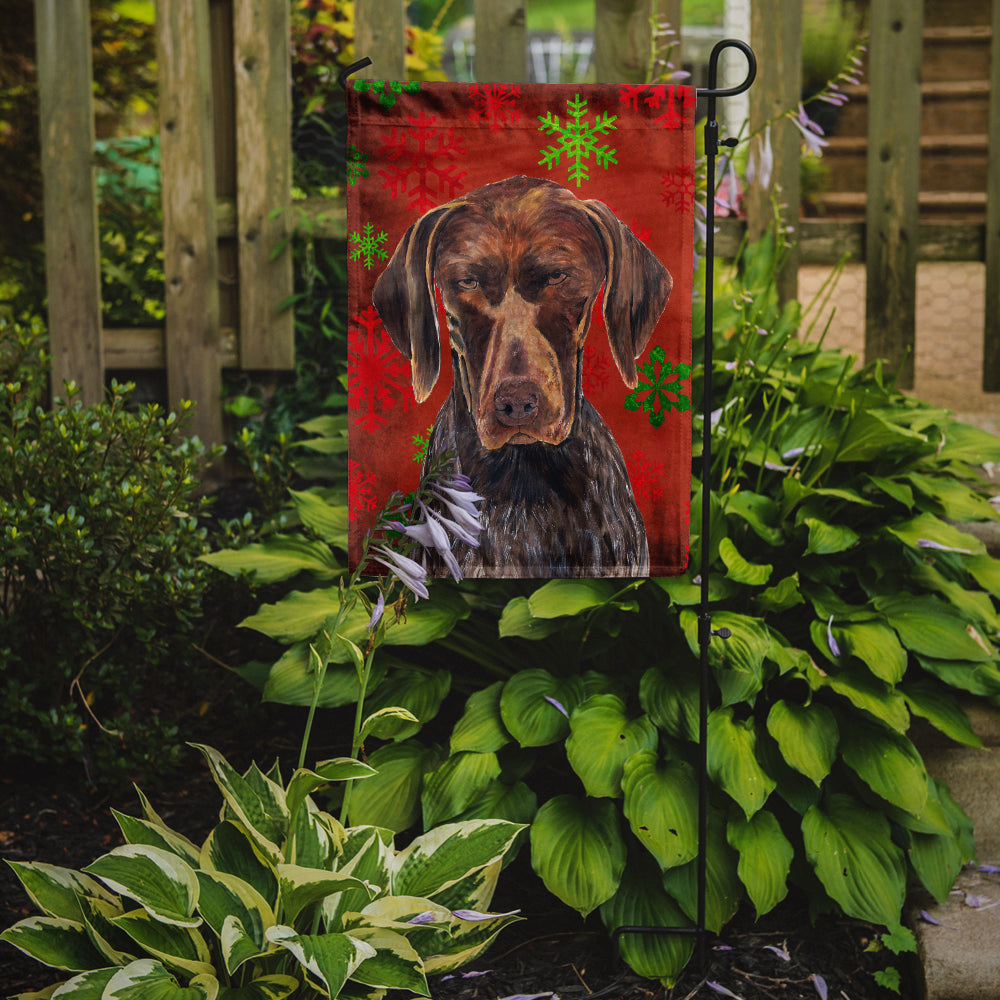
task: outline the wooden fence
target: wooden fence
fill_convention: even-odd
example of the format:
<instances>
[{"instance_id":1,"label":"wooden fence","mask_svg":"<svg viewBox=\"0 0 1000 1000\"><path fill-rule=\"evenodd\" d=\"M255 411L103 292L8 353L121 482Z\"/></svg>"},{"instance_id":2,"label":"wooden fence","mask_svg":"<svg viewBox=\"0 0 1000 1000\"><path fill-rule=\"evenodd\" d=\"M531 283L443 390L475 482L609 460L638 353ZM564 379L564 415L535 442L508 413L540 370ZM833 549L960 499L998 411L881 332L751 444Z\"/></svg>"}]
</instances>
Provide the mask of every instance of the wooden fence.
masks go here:
<instances>
[{"instance_id":1,"label":"wooden fence","mask_svg":"<svg viewBox=\"0 0 1000 1000\"><path fill-rule=\"evenodd\" d=\"M157 0L166 287L165 329L109 330L101 327L87 0L36 0L50 325L54 386L73 378L88 402L101 398L107 369L166 369L169 401L187 398L198 402L196 431L205 441L222 441L221 369L280 370L293 366L292 315L280 307L292 290L291 255L275 251L290 235L290 151L289 0ZM920 54L923 3L916 0L871 0L867 212L864 222L785 218L797 234L796 248L782 277L783 294L794 296L799 263L835 262L848 252L867 269L866 355L897 363L911 351L902 379L912 385L917 261L986 261L984 389L1000 391L1000 36L1000 0L993 0L987 208L985 224L919 221L917 164L920 156ZM802 0L753 0L751 30L760 72L750 95L751 128L799 102ZM638 82L645 78L651 14L681 25L681 0L595 0L594 65L597 81ZM476 80L517 82L527 79L525 4L531 0L474 0ZM357 0L356 51L374 60L362 76L385 79L405 78L405 0ZM798 206L800 136L789 122L774 133L775 170L768 191L750 190L746 222L725 220L715 246L722 256L732 253L745 228L758 234L771 218L771 198L777 191L785 205ZM315 237L346 239L344 202L311 201L302 206Z\"/></svg>"}]
</instances>

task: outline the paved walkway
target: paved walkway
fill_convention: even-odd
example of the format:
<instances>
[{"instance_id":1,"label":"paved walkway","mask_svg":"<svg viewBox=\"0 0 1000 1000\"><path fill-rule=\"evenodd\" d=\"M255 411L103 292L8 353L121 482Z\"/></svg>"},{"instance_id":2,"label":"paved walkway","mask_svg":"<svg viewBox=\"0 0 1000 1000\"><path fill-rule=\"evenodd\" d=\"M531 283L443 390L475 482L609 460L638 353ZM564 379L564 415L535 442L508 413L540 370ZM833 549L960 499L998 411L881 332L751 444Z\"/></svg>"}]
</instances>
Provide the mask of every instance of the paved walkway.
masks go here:
<instances>
[{"instance_id":1,"label":"paved walkway","mask_svg":"<svg viewBox=\"0 0 1000 1000\"><path fill-rule=\"evenodd\" d=\"M919 263L917 301L916 374L913 395L929 403L952 410L962 420L1000 434L1000 393L983 393L981 386L985 300L985 265L981 263ZM864 346L866 276L864 264L848 264L820 321L816 325L813 336L818 336L831 312L833 316L826 344L841 347L863 358ZM800 270L799 297L804 306L812 301L832 271L830 267L806 266Z\"/></svg>"}]
</instances>

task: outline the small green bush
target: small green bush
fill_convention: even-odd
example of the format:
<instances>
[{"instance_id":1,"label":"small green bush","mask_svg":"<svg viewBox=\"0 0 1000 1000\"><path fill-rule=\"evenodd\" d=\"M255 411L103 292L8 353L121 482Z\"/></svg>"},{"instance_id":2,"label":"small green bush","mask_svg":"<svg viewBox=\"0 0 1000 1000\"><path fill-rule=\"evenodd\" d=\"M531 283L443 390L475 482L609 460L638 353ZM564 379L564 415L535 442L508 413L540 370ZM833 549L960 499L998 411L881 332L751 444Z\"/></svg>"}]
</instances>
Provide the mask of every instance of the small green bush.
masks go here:
<instances>
[{"instance_id":1,"label":"small green bush","mask_svg":"<svg viewBox=\"0 0 1000 1000\"><path fill-rule=\"evenodd\" d=\"M51 409L42 408L47 360L41 348L41 323L0 323L0 593L0 742L6 760L28 759L57 765L82 758L94 776L123 768L143 756L149 764L161 763L162 753L175 753L176 734L153 700L152 676L164 684L190 661L185 640L197 623L207 574L196 558L207 550L206 532L197 519L204 503L193 499L208 453L202 444L184 433L188 405L177 415L153 406L129 408L131 386L113 384L105 402L84 407L73 384ZM140 720L135 716L140 692L150 704Z\"/></svg>"}]
</instances>

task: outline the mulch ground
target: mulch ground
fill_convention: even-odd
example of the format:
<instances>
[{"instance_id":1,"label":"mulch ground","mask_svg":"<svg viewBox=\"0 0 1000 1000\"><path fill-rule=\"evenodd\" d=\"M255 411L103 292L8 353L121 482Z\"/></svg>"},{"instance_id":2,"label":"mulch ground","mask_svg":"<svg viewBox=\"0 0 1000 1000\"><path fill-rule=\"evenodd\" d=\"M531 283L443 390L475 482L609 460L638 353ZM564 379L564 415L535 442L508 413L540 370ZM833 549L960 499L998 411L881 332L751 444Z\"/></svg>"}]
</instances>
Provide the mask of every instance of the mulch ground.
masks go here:
<instances>
[{"instance_id":1,"label":"mulch ground","mask_svg":"<svg viewBox=\"0 0 1000 1000\"><path fill-rule=\"evenodd\" d=\"M902 997L919 995L908 968L888 953L866 950L873 941L872 929L854 921L825 918L812 927L802 901L788 901L756 925L750 914L740 914L720 937L705 940L705 968L689 967L672 990L636 976L618 960L595 915L585 922L546 893L523 855L502 876L493 908L503 911L520 908L525 920L503 931L492 947L471 966L448 978L431 977L434 1000L498 1000L509 997L635 1000L685 1000L731 996L754 1000L828 997L832 1000L885 1000L893 996L875 983L873 973L893 964L903 972ZM134 793L100 794L68 776L7 775L0 779L0 859L36 860L78 869L123 841L110 807L138 816L139 810ZM198 841L215 822L220 800L200 756L192 753L192 766L148 793L154 806L168 824ZM0 996L39 989L63 978L5 944L0 944ZM0 928L32 914L31 905L8 867L0 864ZM238 764L241 747L222 743L220 747Z\"/></svg>"}]
</instances>

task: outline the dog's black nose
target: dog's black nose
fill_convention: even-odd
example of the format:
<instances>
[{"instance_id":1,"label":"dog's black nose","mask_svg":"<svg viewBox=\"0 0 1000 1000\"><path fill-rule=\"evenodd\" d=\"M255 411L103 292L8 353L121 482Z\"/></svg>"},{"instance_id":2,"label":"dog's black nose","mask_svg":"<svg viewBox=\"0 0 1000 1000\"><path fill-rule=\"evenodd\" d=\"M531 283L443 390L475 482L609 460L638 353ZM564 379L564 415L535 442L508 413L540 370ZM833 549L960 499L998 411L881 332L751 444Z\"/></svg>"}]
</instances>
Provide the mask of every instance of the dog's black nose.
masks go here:
<instances>
[{"instance_id":1,"label":"dog's black nose","mask_svg":"<svg viewBox=\"0 0 1000 1000\"><path fill-rule=\"evenodd\" d=\"M534 382L527 380L506 380L494 395L494 408L496 419L505 426L521 426L529 424L534 421L538 413L539 388Z\"/></svg>"}]
</instances>

